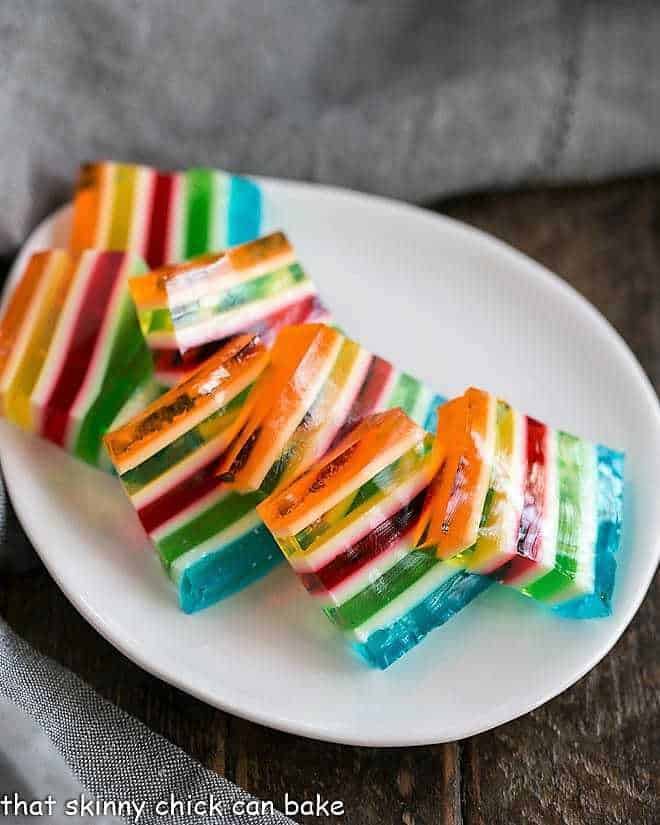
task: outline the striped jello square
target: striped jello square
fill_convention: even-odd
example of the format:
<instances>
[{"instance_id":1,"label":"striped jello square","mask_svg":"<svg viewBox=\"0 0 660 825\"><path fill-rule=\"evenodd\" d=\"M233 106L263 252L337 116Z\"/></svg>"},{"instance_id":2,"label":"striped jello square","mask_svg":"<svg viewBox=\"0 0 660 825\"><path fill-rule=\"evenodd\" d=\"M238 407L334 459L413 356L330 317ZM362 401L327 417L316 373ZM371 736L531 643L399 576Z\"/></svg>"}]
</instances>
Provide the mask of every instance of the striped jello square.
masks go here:
<instances>
[{"instance_id":1,"label":"striped jello square","mask_svg":"<svg viewBox=\"0 0 660 825\"><path fill-rule=\"evenodd\" d=\"M261 234L263 211L262 194L259 185L246 178L211 169L192 169L180 172L159 170L146 166L105 161L85 164L81 168L74 198L74 208L70 248L77 252L90 247L114 250L130 250L142 256L151 268L186 260L208 252L217 251L257 238Z\"/></svg>"},{"instance_id":2,"label":"striped jello square","mask_svg":"<svg viewBox=\"0 0 660 825\"><path fill-rule=\"evenodd\" d=\"M434 448L434 437L412 422L401 410L395 409L366 418L302 476L258 505L258 510L295 572L330 620L342 630L355 650L371 665L385 669L422 640L433 629L444 623L490 585L490 578L469 573L456 561L441 562L434 554L415 549L426 492L437 469L438 456Z\"/></svg>"},{"instance_id":3,"label":"striped jello square","mask_svg":"<svg viewBox=\"0 0 660 825\"><path fill-rule=\"evenodd\" d=\"M243 587L268 571L280 559L277 549L256 513L255 506L262 497L257 494L242 495L230 489L215 473L218 459L240 427L245 403L268 360L268 352L255 336L242 335L231 340L184 382L157 399L140 414L106 437L105 444L119 477L178 592L181 608L188 613L211 604Z\"/></svg>"},{"instance_id":4,"label":"striped jello square","mask_svg":"<svg viewBox=\"0 0 660 825\"><path fill-rule=\"evenodd\" d=\"M491 574L500 581L545 604L555 607L562 615L587 618L610 614L621 528L623 501L623 455L554 429L511 408L508 404L481 390L471 389L439 410L438 448L443 458L425 505L421 541L425 547L434 547L439 558L453 558L471 571Z\"/></svg>"},{"instance_id":5,"label":"striped jello square","mask_svg":"<svg viewBox=\"0 0 660 825\"><path fill-rule=\"evenodd\" d=\"M46 438L93 465L103 465L102 436L129 410L149 399L154 393L151 356L142 335L128 287L129 276L145 270L144 264L132 254L91 250L78 255L57 249L34 254L7 304L0 325L0 400L3 415L24 429Z\"/></svg>"},{"instance_id":6,"label":"striped jello square","mask_svg":"<svg viewBox=\"0 0 660 825\"><path fill-rule=\"evenodd\" d=\"M244 333L258 334L267 347L271 345L280 329L287 325L308 322L330 322L329 312L322 303L315 286L300 264L293 248L282 233L276 233L230 249L223 253L211 253L182 264L160 268L132 280L131 288L144 334L153 353L156 375L162 383L171 386L184 378L232 336Z\"/></svg>"},{"instance_id":7,"label":"striped jello square","mask_svg":"<svg viewBox=\"0 0 660 825\"><path fill-rule=\"evenodd\" d=\"M298 477L360 419L376 410L402 405L425 421L434 415L438 398L419 382L399 372L326 324L303 324L282 328L269 352L257 336L243 335L231 338L187 379L107 438L108 451L145 527L178 588L183 610L194 611L234 592L269 570L281 557L254 508L271 491ZM229 400L226 381L209 380L209 372L228 371L231 382L236 371L232 353L242 346L259 354L258 369L247 389L235 381L229 385L235 390ZM196 398L202 386L212 415L189 400ZM172 410L186 413L171 423ZM159 441L150 436L152 430L160 432Z\"/></svg>"},{"instance_id":8,"label":"striped jello square","mask_svg":"<svg viewBox=\"0 0 660 825\"><path fill-rule=\"evenodd\" d=\"M222 460L219 471L228 482L242 492L260 491L269 494L287 485L324 455L340 437L368 414L392 408L400 408L419 424L428 429L434 426L436 409L443 400L423 384L362 347L336 329L323 324L302 324L284 328L278 335L271 353L271 360L249 401L243 425Z\"/></svg>"}]
</instances>

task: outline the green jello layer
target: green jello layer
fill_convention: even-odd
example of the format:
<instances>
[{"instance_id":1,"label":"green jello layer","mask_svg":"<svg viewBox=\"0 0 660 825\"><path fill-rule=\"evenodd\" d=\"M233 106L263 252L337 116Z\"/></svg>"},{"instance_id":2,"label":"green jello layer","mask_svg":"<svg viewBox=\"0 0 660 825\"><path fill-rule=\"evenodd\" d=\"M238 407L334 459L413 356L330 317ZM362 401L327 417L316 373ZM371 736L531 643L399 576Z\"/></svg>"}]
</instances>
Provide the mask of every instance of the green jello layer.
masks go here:
<instances>
[{"instance_id":1,"label":"green jello layer","mask_svg":"<svg viewBox=\"0 0 660 825\"><path fill-rule=\"evenodd\" d=\"M290 462L296 455L296 450L295 443L289 442L285 448L271 466L262 483L260 488L264 493L268 495L275 489Z\"/></svg>"},{"instance_id":2,"label":"green jello layer","mask_svg":"<svg viewBox=\"0 0 660 825\"><path fill-rule=\"evenodd\" d=\"M204 543L232 525L256 507L264 497L259 493L239 494L231 491L224 497L180 527L155 543L166 566L180 556Z\"/></svg>"},{"instance_id":3,"label":"green jello layer","mask_svg":"<svg viewBox=\"0 0 660 825\"><path fill-rule=\"evenodd\" d=\"M219 301L212 307L201 306L198 300L171 309L174 323L180 326L189 323L198 323L202 317L209 317L236 309L246 304L271 297L295 285L308 280L299 264L295 263L290 265L237 285L223 293Z\"/></svg>"},{"instance_id":4,"label":"green jello layer","mask_svg":"<svg viewBox=\"0 0 660 825\"><path fill-rule=\"evenodd\" d=\"M556 560L554 569L537 581L523 589L526 594L538 600L547 600L557 595L575 579L577 570L577 556L579 551L584 515L581 511L581 489L585 481L587 451L591 451L592 447L574 436L557 431L559 498L559 507Z\"/></svg>"},{"instance_id":5,"label":"green jello layer","mask_svg":"<svg viewBox=\"0 0 660 825\"><path fill-rule=\"evenodd\" d=\"M413 377L406 373L401 373L398 377L392 394L388 401L388 408L394 408L399 407L409 415L414 409L423 387L422 383Z\"/></svg>"},{"instance_id":6,"label":"green jello layer","mask_svg":"<svg viewBox=\"0 0 660 825\"><path fill-rule=\"evenodd\" d=\"M350 516L351 520L358 517L380 500L384 499L392 487L401 483L418 470L431 453L433 445L433 438L430 434L396 460L388 465L359 488L348 495L341 502L310 525L291 538L282 540L281 545L287 555L306 550L319 539L329 533L345 527L344 519Z\"/></svg>"},{"instance_id":7,"label":"green jello layer","mask_svg":"<svg viewBox=\"0 0 660 825\"><path fill-rule=\"evenodd\" d=\"M174 332L174 327L171 314L169 308L159 308L140 312L140 320L141 326L145 335L155 332Z\"/></svg>"},{"instance_id":8,"label":"green jello layer","mask_svg":"<svg viewBox=\"0 0 660 825\"><path fill-rule=\"evenodd\" d=\"M212 225L212 221L214 194L214 171L207 169L191 169L186 174L186 184L185 189L186 201L185 236L184 258L189 259L208 251L211 241L210 232Z\"/></svg>"},{"instance_id":9,"label":"green jello layer","mask_svg":"<svg viewBox=\"0 0 660 825\"><path fill-rule=\"evenodd\" d=\"M438 563L438 559L431 553L419 551L411 551L407 556L368 586L340 606L326 608L325 612L332 621L343 629L350 630L357 628L399 596Z\"/></svg>"},{"instance_id":10,"label":"green jello layer","mask_svg":"<svg viewBox=\"0 0 660 825\"><path fill-rule=\"evenodd\" d=\"M121 479L129 495L134 495L145 486L171 470L181 461L188 458L199 449L214 439L232 424L254 385L250 385L224 406L140 464L122 475Z\"/></svg>"},{"instance_id":11,"label":"green jello layer","mask_svg":"<svg viewBox=\"0 0 660 825\"><path fill-rule=\"evenodd\" d=\"M119 316L110 347L110 351L98 393L86 412L79 429L73 451L79 457L92 464L97 464L101 453L101 441L122 408L138 387L149 379L153 371L152 357L141 332L133 303L126 289L120 308Z\"/></svg>"}]
</instances>

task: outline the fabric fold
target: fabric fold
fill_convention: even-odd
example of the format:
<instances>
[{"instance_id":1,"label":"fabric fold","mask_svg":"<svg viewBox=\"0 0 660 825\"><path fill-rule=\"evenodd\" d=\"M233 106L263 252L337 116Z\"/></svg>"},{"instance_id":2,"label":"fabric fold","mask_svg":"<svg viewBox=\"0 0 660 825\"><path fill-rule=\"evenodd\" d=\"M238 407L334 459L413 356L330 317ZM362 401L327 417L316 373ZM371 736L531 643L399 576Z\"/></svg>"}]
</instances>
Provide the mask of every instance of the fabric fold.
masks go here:
<instances>
[{"instance_id":1,"label":"fabric fold","mask_svg":"<svg viewBox=\"0 0 660 825\"><path fill-rule=\"evenodd\" d=\"M35 651L0 619L0 719L3 735L0 745L0 790L12 796L15 792L24 799L39 799L51 794L60 804L60 816L65 803L85 793L88 800L133 803L120 811L124 820L142 825L187 825L201 821L226 825L289 825L293 821L278 812L249 815L247 803L256 799L230 781L203 767L177 747L98 695L86 684L60 665ZM186 804L190 800L208 805L209 815L202 818L170 804L170 799ZM113 815L94 820L108 825L118 821ZM60 821L72 821L70 816Z\"/></svg>"},{"instance_id":2,"label":"fabric fold","mask_svg":"<svg viewBox=\"0 0 660 825\"><path fill-rule=\"evenodd\" d=\"M194 14L175 0L127 8L120 0L80 4L72 0L27 0L0 8L0 36L5 42L5 81L0 88L1 190L5 197L0 222L0 254L16 247L39 219L71 195L71 181L81 160L106 157L155 164L162 168L205 165L242 173L320 181L427 203L458 193L539 182L596 180L660 166L660 49L660 6L647 0L576 3L572 0L516 0L503 4L466 0L462 3L354 1L321 2L197 0Z\"/></svg>"}]
</instances>

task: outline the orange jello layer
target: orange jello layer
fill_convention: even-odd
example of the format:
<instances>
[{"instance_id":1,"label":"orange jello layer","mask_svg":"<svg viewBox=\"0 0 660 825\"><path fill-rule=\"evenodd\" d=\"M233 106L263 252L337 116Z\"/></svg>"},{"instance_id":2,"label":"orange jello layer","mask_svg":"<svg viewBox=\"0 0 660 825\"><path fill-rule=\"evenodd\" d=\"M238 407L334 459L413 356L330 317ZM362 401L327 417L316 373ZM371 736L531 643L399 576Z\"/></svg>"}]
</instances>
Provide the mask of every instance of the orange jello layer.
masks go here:
<instances>
[{"instance_id":1,"label":"orange jello layer","mask_svg":"<svg viewBox=\"0 0 660 825\"><path fill-rule=\"evenodd\" d=\"M496 424L496 397L471 387L463 396L441 407L438 414L437 448L440 462L438 473L429 492L425 507L428 523L423 544L429 546L434 545L439 558L447 559L473 545L477 541L479 525L488 489L495 442Z\"/></svg>"},{"instance_id":2,"label":"orange jello layer","mask_svg":"<svg viewBox=\"0 0 660 825\"><path fill-rule=\"evenodd\" d=\"M138 416L105 437L105 445L120 475L140 463L177 437L225 405L244 389L256 380L268 362L268 352L256 336L242 335L234 338L210 358L186 381L172 389L155 401Z\"/></svg>"},{"instance_id":3,"label":"orange jello layer","mask_svg":"<svg viewBox=\"0 0 660 825\"><path fill-rule=\"evenodd\" d=\"M221 258L224 253L206 253L182 264L163 266L144 275L130 279L129 284L132 296L136 306L141 309L160 308L168 305L168 298L166 285L169 280L183 273L212 264Z\"/></svg>"},{"instance_id":4,"label":"orange jello layer","mask_svg":"<svg viewBox=\"0 0 660 825\"><path fill-rule=\"evenodd\" d=\"M423 437L425 432L400 409L394 409L367 417L355 428L320 462L281 492L270 497L259 506L259 512L272 533L278 536L292 535L331 508Z\"/></svg>"},{"instance_id":5,"label":"orange jello layer","mask_svg":"<svg viewBox=\"0 0 660 825\"><path fill-rule=\"evenodd\" d=\"M233 485L239 490L245 492L258 489L270 469L310 406L333 365L344 339L339 332L322 324L303 324L284 328L279 334L272 350L269 366L248 401L249 410L242 430L225 457L219 470L219 474L226 474Z\"/></svg>"}]
</instances>

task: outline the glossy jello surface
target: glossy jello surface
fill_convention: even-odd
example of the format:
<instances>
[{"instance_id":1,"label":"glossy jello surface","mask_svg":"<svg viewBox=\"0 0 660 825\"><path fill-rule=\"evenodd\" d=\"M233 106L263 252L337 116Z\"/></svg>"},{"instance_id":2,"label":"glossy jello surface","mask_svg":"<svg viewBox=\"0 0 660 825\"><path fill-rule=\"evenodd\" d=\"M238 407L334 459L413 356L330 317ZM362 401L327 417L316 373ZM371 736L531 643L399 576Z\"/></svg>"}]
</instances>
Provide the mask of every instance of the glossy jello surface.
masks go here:
<instances>
[{"instance_id":1,"label":"glossy jello surface","mask_svg":"<svg viewBox=\"0 0 660 825\"><path fill-rule=\"evenodd\" d=\"M433 553L416 549L418 529L429 485L438 468L439 457L434 447L434 440L398 408L368 417L343 437L336 447L297 480L259 505L258 510L303 584L327 615L346 635L352 646L371 664L384 669L424 638L428 632L446 621L491 583L487 578L467 573L458 562L440 562Z\"/></svg>"},{"instance_id":2,"label":"glossy jello surface","mask_svg":"<svg viewBox=\"0 0 660 825\"><path fill-rule=\"evenodd\" d=\"M238 336L225 345L187 380L156 400L141 413L107 436L106 446L126 491L178 590L181 607L188 612L200 609L241 588L269 570L278 560L277 549L254 510L260 495L243 496L232 490L217 477L215 469L219 457L227 447L240 425L240 417L255 383L268 361L268 352L256 336Z\"/></svg>"},{"instance_id":3,"label":"glossy jello surface","mask_svg":"<svg viewBox=\"0 0 660 825\"><path fill-rule=\"evenodd\" d=\"M293 248L283 233L276 233L230 248L223 253L208 254L175 266L162 267L132 281L131 286L143 332L154 355L156 375L163 384L172 385L183 379L233 335L244 333L258 334L265 345L271 345L282 327L293 324L330 321L330 314L322 302L314 284L300 264Z\"/></svg>"},{"instance_id":4,"label":"glossy jello surface","mask_svg":"<svg viewBox=\"0 0 660 825\"><path fill-rule=\"evenodd\" d=\"M425 543L434 545L439 558L450 558L475 544L489 487L489 481L495 446L497 425L497 404L493 395L471 388L465 395L446 403L438 413L438 450L442 457L434 487L433 504L428 513L429 520L425 535Z\"/></svg>"},{"instance_id":5,"label":"glossy jello surface","mask_svg":"<svg viewBox=\"0 0 660 825\"><path fill-rule=\"evenodd\" d=\"M89 250L78 255L58 249L35 254L30 260L7 305L0 324L0 396L3 415L22 428L48 439L91 464L103 464L102 438L128 405L148 389L152 376L151 358L141 333L128 288L129 276L145 270L142 260L128 253Z\"/></svg>"},{"instance_id":6,"label":"glossy jello surface","mask_svg":"<svg viewBox=\"0 0 660 825\"><path fill-rule=\"evenodd\" d=\"M326 324L301 324L283 328L269 351L257 336L242 335L231 337L185 381L170 390L106 439L107 448L142 522L175 580L182 565L194 558L197 565L209 551L217 555L219 563L240 540L246 570L264 556L263 543L273 544L268 532L262 530L255 508L269 493L289 485L321 457L334 454L336 443L359 421L358 433L370 428L370 414L401 401L425 423L433 414L440 399L415 379L401 373ZM411 448L419 439L424 457L430 454L432 439L399 408L377 434L365 439L362 449L372 449L372 463L363 472L386 470L392 448L398 449L404 438ZM417 475L411 480L409 465L417 460L412 452L388 470L400 495L407 495L411 484L422 484ZM353 520L375 505L385 497L388 502L379 511L382 515L395 499L384 491L350 515ZM221 575L206 558L203 569L220 581ZM247 535L258 536L253 553ZM384 475L374 481L387 486ZM146 285L155 294L158 286ZM199 566L194 577L200 580Z\"/></svg>"},{"instance_id":7,"label":"glossy jello surface","mask_svg":"<svg viewBox=\"0 0 660 825\"><path fill-rule=\"evenodd\" d=\"M242 407L234 402L252 386L268 362L268 354L258 338L246 335L237 337L223 347L186 381L164 394L140 414L106 437L105 445L120 475L151 460L163 449L172 449L179 439L194 432L198 438L208 441L217 439L237 417L234 411ZM167 463L163 463L164 469L171 469Z\"/></svg>"},{"instance_id":8,"label":"glossy jello surface","mask_svg":"<svg viewBox=\"0 0 660 825\"><path fill-rule=\"evenodd\" d=\"M434 548L440 558L449 553L468 570L491 573L500 581L541 602L553 606L575 603L563 614L577 616L602 615L610 612L623 505L623 456L605 448L594 445L521 414L486 392L471 389L460 399L451 402L439 411L438 451L441 456L440 470L425 504L426 526L423 543ZM478 399L484 411L490 404L496 411L494 419L495 440L492 450L485 416L472 413L471 400ZM477 531L461 532L461 542L449 541L465 525L464 512L479 514Z\"/></svg>"},{"instance_id":9,"label":"glossy jello surface","mask_svg":"<svg viewBox=\"0 0 660 825\"><path fill-rule=\"evenodd\" d=\"M70 248L77 253L89 247L116 250L131 250L142 256L149 266L153 268L190 259L207 252L214 252L259 237L262 221L262 197L260 187L251 180L212 169L192 169L180 172L160 170L141 165L102 161L83 165L80 170L74 198L74 209Z\"/></svg>"},{"instance_id":10,"label":"glossy jello surface","mask_svg":"<svg viewBox=\"0 0 660 825\"><path fill-rule=\"evenodd\" d=\"M329 451L342 435L368 416L376 412L397 407L424 427L434 420L437 406L443 401L420 382L396 369L335 329L322 324L306 324L287 327L279 333L272 349L269 366L255 388L241 431L224 457L218 472L237 489L245 492L258 489L267 494L283 488Z\"/></svg>"}]
</instances>

